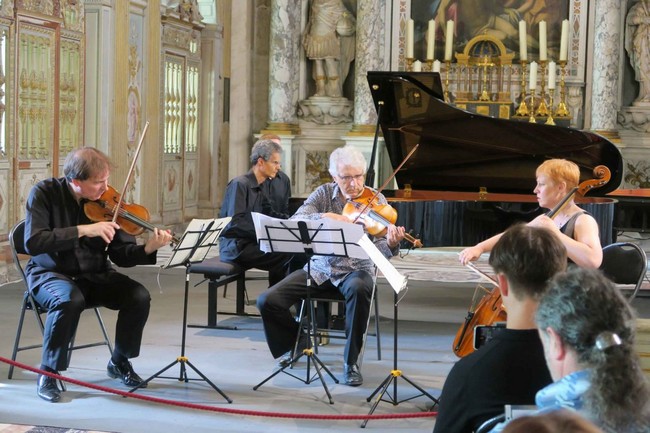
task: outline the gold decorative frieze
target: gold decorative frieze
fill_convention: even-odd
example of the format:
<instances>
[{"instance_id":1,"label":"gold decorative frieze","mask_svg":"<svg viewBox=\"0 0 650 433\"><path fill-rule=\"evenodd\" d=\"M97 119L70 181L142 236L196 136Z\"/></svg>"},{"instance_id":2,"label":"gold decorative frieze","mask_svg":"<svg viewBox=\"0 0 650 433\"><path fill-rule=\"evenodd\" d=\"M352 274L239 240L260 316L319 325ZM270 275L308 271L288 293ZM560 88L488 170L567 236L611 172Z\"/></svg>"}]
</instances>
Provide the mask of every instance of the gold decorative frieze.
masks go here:
<instances>
[{"instance_id":1,"label":"gold decorative frieze","mask_svg":"<svg viewBox=\"0 0 650 433\"><path fill-rule=\"evenodd\" d=\"M0 16L3 17L8 18L12 18L13 20L14 12L14 1L12 0L2 0L4 1L0 1Z\"/></svg>"},{"instance_id":2,"label":"gold decorative frieze","mask_svg":"<svg viewBox=\"0 0 650 433\"><path fill-rule=\"evenodd\" d=\"M196 56L200 56L200 32L194 30L190 31L186 28L175 27L166 25L163 28L162 40L164 45L181 49L189 52Z\"/></svg>"},{"instance_id":3,"label":"gold decorative frieze","mask_svg":"<svg viewBox=\"0 0 650 433\"><path fill-rule=\"evenodd\" d=\"M41 14L58 18L60 17L60 0L16 0L16 5L19 10Z\"/></svg>"}]
</instances>

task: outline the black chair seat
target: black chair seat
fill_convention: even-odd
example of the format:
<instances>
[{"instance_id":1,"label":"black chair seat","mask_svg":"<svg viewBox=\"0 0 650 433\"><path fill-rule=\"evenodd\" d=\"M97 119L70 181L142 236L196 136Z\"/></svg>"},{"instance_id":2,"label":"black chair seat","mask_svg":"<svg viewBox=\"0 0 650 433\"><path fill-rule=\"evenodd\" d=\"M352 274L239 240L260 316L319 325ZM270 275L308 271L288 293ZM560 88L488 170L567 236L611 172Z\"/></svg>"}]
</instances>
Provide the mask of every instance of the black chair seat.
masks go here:
<instances>
[{"instance_id":1,"label":"black chair seat","mask_svg":"<svg viewBox=\"0 0 650 433\"><path fill-rule=\"evenodd\" d=\"M206 259L199 263L195 263L190 265L188 272L192 274L202 274L208 281L208 300L207 325L190 325L191 327L221 329L237 329L234 327L223 327L217 325L217 314L245 316L259 316L256 314L250 314L245 311L245 306L249 303L245 283L248 280L253 280L266 279L266 277L246 277L246 269L235 264L223 262L217 257ZM217 311L217 288L224 286L224 297L226 296L227 284L235 282L237 286L236 295L236 303L235 312Z\"/></svg>"}]
</instances>

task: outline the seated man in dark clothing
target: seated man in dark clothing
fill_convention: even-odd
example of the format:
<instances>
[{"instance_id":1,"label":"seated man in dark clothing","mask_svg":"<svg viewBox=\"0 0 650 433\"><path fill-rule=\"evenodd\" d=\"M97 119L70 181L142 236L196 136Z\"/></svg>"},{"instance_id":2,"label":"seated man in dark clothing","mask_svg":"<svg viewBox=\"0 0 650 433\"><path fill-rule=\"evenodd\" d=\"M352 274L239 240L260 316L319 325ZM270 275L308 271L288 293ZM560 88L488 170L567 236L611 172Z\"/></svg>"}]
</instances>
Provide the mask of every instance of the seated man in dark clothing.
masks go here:
<instances>
[{"instance_id":1,"label":"seated man in dark clothing","mask_svg":"<svg viewBox=\"0 0 650 433\"><path fill-rule=\"evenodd\" d=\"M293 255L281 253L266 253L261 251L258 244L251 212L258 212L272 217L285 219L289 217L287 213L290 188L282 188L286 195L282 200L278 196L279 188L274 188L272 192L270 183L280 171L280 162L281 146L272 140L264 139L256 142L252 149L250 158L252 166L249 172L233 179L228 184L219 217L231 216L232 220L224 230L219 241L220 251L220 260L238 265L246 269L253 268L268 270L270 286L277 283L288 274Z\"/></svg>"},{"instance_id":2,"label":"seated man in dark clothing","mask_svg":"<svg viewBox=\"0 0 650 433\"><path fill-rule=\"evenodd\" d=\"M551 277L565 269L567 262L567 252L559 239L548 229L518 224L505 231L492 250L488 261L495 271L504 306L507 312L506 328L502 330L477 351L459 360L452 368L445 382L440 398L439 411L433 432L438 433L472 433L485 421L504 412L504 404L526 405L535 403L535 393L553 381L546 366L543 348L534 319L537 307Z\"/></svg>"},{"instance_id":3,"label":"seated man in dark clothing","mask_svg":"<svg viewBox=\"0 0 650 433\"><path fill-rule=\"evenodd\" d=\"M144 327L150 310L150 294L144 286L115 270L109 260L122 267L156 263L156 250L171 242L172 236L168 231L156 229L144 245L137 245L134 237L124 232L117 223L109 221L92 222L84 212L84 202L97 200L107 191L111 165L107 156L95 148L86 147L69 152L64 164L64 177L47 179L36 184L31 191L26 206L25 233L25 248L32 256L25 269L29 288L36 301L48 311L44 329L41 369L53 373L67 369L69 345L75 334L81 312L88 306L102 306L119 311L116 325L115 346L106 370L110 377L119 379L129 387L139 386L143 381L134 371L129 360L139 354ZM45 375L39 375L37 389L38 396L49 402L58 402L62 396L55 379Z\"/></svg>"}]
</instances>

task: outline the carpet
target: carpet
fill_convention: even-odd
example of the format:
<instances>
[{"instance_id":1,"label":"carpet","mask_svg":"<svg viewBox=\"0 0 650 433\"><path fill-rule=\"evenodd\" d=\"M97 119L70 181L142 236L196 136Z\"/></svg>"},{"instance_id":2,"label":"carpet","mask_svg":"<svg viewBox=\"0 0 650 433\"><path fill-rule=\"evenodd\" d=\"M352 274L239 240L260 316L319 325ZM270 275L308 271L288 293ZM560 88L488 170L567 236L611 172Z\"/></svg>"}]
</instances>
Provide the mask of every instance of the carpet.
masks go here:
<instances>
[{"instance_id":1,"label":"carpet","mask_svg":"<svg viewBox=\"0 0 650 433\"><path fill-rule=\"evenodd\" d=\"M0 424L0 433L108 433L104 432L83 430L64 428L45 426L34 426L11 424Z\"/></svg>"}]
</instances>

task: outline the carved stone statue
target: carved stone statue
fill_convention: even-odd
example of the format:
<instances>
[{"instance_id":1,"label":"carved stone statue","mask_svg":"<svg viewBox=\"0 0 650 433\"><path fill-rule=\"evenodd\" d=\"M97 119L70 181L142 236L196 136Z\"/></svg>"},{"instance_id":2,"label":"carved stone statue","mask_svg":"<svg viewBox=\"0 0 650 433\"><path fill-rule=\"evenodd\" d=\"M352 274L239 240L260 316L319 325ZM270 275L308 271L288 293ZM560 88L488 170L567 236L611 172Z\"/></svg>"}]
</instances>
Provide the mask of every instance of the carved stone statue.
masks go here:
<instances>
[{"instance_id":1,"label":"carved stone statue","mask_svg":"<svg viewBox=\"0 0 650 433\"><path fill-rule=\"evenodd\" d=\"M316 91L315 96L325 96L337 98L342 96L342 86L348 74L351 63L355 55L355 40L356 22L354 16L346 9L341 0L313 0L311 5L310 16L303 38L303 44L308 59L313 60L313 75L316 85Z\"/></svg>"},{"instance_id":2,"label":"carved stone statue","mask_svg":"<svg viewBox=\"0 0 650 433\"><path fill-rule=\"evenodd\" d=\"M635 78L639 83L639 93L634 103L636 105L640 103L650 103L650 0L640 0L630 8L626 18L625 47L635 72Z\"/></svg>"}]
</instances>

